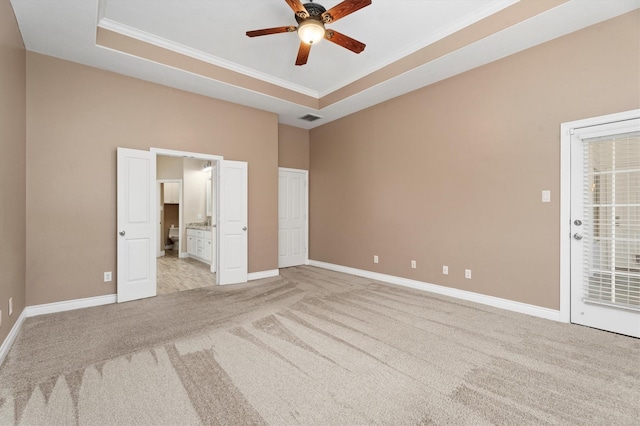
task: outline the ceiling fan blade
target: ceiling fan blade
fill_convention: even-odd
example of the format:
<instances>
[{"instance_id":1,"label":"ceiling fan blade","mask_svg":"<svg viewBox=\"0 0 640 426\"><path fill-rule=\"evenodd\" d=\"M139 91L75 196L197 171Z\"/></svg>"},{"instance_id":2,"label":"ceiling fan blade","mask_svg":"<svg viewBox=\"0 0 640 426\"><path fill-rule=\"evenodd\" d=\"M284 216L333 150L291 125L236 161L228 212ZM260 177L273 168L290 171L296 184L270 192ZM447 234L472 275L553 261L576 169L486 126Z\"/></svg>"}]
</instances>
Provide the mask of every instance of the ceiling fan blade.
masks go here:
<instances>
[{"instance_id":1,"label":"ceiling fan blade","mask_svg":"<svg viewBox=\"0 0 640 426\"><path fill-rule=\"evenodd\" d=\"M295 32L297 28L294 26L282 26L284 27L279 27L263 29L250 31L247 31L246 34L249 37L253 37L266 35L282 33L287 32Z\"/></svg>"},{"instance_id":2,"label":"ceiling fan blade","mask_svg":"<svg viewBox=\"0 0 640 426\"><path fill-rule=\"evenodd\" d=\"M295 65L300 66L306 64L307 62L311 47L311 45L303 42L301 42L300 45Z\"/></svg>"},{"instance_id":3,"label":"ceiling fan blade","mask_svg":"<svg viewBox=\"0 0 640 426\"><path fill-rule=\"evenodd\" d=\"M370 0L345 0L322 14L322 18L325 24L326 23L334 22L350 14L371 4L373 2Z\"/></svg>"},{"instance_id":4,"label":"ceiling fan blade","mask_svg":"<svg viewBox=\"0 0 640 426\"><path fill-rule=\"evenodd\" d=\"M366 45L352 38L338 32L334 30L327 29L325 33L325 39L326 39L357 54L361 53L365 49Z\"/></svg>"},{"instance_id":5,"label":"ceiling fan blade","mask_svg":"<svg viewBox=\"0 0 640 426\"><path fill-rule=\"evenodd\" d=\"M285 0L286 2L291 8L298 17L302 19L309 17L309 14L304 6L300 0Z\"/></svg>"}]
</instances>

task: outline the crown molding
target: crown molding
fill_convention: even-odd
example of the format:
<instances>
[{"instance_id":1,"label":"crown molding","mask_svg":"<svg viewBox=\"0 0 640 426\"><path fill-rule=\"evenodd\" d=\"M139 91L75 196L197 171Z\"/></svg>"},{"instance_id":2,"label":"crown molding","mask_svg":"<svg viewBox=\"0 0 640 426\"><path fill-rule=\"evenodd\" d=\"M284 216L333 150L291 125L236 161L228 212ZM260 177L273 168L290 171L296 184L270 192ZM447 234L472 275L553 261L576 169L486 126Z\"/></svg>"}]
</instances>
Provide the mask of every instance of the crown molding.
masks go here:
<instances>
[{"instance_id":1,"label":"crown molding","mask_svg":"<svg viewBox=\"0 0 640 426\"><path fill-rule=\"evenodd\" d=\"M496 0L472 13L462 17L452 24L433 34L429 38L422 39L410 44L403 49L394 52L373 66L358 73L330 88L319 93L320 98L330 94L364 77L389 65L434 43L506 8L521 1L522 0Z\"/></svg>"},{"instance_id":2,"label":"crown molding","mask_svg":"<svg viewBox=\"0 0 640 426\"><path fill-rule=\"evenodd\" d=\"M317 91L298 85L289 82L238 64L223 59L163 38L147 32L123 24L108 18L101 18L98 23L98 27L166 49L210 64L224 68L234 72L291 90L317 99L319 95Z\"/></svg>"}]
</instances>

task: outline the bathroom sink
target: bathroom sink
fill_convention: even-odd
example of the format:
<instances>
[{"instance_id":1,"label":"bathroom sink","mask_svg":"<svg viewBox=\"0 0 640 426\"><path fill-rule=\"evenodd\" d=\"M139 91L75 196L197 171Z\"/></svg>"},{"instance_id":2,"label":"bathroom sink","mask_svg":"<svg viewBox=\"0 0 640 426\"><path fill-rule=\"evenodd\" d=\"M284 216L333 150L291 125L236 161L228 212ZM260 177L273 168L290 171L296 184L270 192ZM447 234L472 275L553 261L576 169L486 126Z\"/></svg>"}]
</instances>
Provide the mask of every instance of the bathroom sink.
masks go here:
<instances>
[{"instance_id":1,"label":"bathroom sink","mask_svg":"<svg viewBox=\"0 0 640 426\"><path fill-rule=\"evenodd\" d=\"M209 230L216 227L216 225L215 224L211 225L207 225L195 223L191 223L186 226L187 229Z\"/></svg>"}]
</instances>

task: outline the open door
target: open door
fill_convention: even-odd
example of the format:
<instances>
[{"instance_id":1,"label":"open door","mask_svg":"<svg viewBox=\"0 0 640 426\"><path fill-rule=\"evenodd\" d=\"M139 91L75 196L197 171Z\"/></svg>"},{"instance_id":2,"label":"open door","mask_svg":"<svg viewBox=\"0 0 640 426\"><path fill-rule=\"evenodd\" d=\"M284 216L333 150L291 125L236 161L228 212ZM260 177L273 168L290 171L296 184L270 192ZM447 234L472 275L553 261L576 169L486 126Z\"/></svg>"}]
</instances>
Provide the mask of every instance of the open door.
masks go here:
<instances>
[{"instance_id":1,"label":"open door","mask_svg":"<svg viewBox=\"0 0 640 426\"><path fill-rule=\"evenodd\" d=\"M248 198L248 188L247 163L245 162L223 160L219 162L218 167L219 204L218 208L219 216L217 222L219 261L217 271L217 284L227 284L242 283L247 281L248 273L248 216L247 212Z\"/></svg>"},{"instance_id":2,"label":"open door","mask_svg":"<svg viewBox=\"0 0 640 426\"><path fill-rule=\"evenodd\" d=\"M117 148L117 155L117 301L121 302L155 296L156 292L156 242L155 240L157 211L152 207L156 206L156 172L155 155L150 152L121 148Z\"/></svg>"},{"instance_id":3,"label":"open door","mask_svg":"<svg viewBox=\"0 0 640 426\"><path fill-rule=\"evenodd\" d=\"M218 204L217 192L218 168L216 164L212 168L210 176L207 181L208 185L206 187L207 194L206 207L206 216L210 217L211 223L216 226L212 229L213 241L214 243L212 249L210 269L211 273L216 273L218 265L217 246L217 233L219 230L217 227L217 220L219 216L218 211Z\"/></svg>"}]
</instances>

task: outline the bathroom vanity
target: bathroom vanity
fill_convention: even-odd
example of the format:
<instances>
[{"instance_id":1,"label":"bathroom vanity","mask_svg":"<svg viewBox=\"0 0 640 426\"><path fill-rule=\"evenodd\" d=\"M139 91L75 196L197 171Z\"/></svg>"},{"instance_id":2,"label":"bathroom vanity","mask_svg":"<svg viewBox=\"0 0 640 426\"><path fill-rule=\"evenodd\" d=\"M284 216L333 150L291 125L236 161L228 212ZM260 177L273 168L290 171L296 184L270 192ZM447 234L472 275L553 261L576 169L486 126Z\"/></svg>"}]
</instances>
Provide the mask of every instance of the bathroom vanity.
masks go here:
<instances>
[{"instance_id":1,"label":"bathroom vanity","mask_svg":"<svg viewBox=\"0 0 640 426\"><path fill-rule=\"evenodd\" d=\"M215 225L213 226L187 226L187 253L191 257L206 263L214 265L215 261Z\"/></svg>"}]
</instances>

